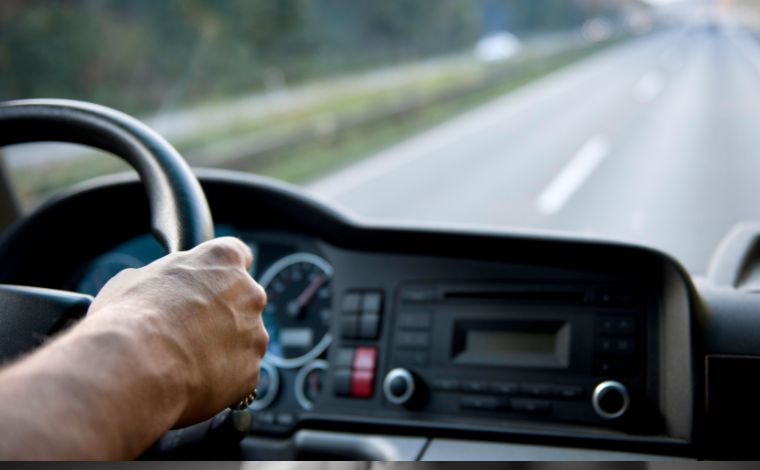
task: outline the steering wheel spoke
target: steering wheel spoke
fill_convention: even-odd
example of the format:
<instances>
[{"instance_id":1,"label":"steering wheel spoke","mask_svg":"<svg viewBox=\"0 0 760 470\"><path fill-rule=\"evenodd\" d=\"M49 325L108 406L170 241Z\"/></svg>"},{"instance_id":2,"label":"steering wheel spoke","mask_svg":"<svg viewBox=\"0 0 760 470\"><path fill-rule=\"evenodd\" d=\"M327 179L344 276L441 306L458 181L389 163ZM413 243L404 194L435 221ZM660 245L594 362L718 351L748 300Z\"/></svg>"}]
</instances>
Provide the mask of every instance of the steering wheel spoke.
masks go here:
<instances>
[{"instance_id":1,"label":"steering wheel spoke","mask_svg":"<svg viewBox=\"0 0 760 470\"><path fill-rule=\"evenodd\" d=\"M34 287L0 284L0 362L6 362L41 345L46 339L85 316L89 307L93 300L91 296L73 292Z\"/></svg>"}]
</instances>

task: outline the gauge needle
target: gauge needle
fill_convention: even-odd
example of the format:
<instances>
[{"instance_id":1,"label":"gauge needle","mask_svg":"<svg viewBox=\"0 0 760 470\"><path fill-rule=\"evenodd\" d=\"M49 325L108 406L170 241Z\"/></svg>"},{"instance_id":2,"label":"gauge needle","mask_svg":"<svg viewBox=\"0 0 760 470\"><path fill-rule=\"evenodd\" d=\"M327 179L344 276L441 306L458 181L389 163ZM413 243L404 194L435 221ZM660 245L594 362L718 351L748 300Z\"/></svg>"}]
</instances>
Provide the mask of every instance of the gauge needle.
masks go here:
<instances>
[{"instance_id":1,"label":"gauge needle","mask_svg":"<svg viewBox=\"0 0 760 470\"><path fill-rule=\"evenodd\" d=\"M312 281L296 299L289 304L288 311L292 316L296 316L306 307L313 297L326 282L327 282L328 278L325 274L321 274L316 277Z\"/></svg>"}]
</instances>

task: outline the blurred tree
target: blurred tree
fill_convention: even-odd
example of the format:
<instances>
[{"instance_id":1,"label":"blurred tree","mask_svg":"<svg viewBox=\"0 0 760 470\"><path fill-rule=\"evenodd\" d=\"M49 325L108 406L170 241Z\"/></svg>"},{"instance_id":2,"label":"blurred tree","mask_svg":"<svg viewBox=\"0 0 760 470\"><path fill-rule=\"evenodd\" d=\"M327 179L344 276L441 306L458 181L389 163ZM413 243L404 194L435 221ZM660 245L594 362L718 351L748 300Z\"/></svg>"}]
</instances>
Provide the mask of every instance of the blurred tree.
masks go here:
<instances>
[{"instance_id":1,"label":"blurred tree","mask_svg":"<svg viewBox=\"0 0 760 470\"><path fill-rule=\"evenodd\" d=\"M0 99L47 96L68 97L95 101L137 113L168 106L249 92L257 89L406 60L412 60L470 48L480 36L493 29L507 29L523 34L575 27L591 16L611 14L635 0L175 0L0 0Z\"/></svg>"}]
</instances>

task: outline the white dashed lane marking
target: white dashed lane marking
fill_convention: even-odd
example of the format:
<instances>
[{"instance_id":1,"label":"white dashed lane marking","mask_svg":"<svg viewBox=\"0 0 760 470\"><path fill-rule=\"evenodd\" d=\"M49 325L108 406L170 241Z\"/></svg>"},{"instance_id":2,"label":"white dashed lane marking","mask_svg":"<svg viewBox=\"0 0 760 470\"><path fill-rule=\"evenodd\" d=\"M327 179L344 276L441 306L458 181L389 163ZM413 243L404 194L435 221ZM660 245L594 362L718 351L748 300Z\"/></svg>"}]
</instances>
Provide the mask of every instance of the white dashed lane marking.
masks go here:
<instances>
[{"instance_id":1,"label":"white dashed lane marking","mask_svg":"<svg viewBox=\"0 0 760 470\"><path fill-rule=\"evenodd\" d=\"M609 153L609 143L603 135L597 135L586 142L572 159L539 196L536 202L537 211L544 215L553 215L560 211L574 194L583 184Z\"/></svg>"}]
</instances>

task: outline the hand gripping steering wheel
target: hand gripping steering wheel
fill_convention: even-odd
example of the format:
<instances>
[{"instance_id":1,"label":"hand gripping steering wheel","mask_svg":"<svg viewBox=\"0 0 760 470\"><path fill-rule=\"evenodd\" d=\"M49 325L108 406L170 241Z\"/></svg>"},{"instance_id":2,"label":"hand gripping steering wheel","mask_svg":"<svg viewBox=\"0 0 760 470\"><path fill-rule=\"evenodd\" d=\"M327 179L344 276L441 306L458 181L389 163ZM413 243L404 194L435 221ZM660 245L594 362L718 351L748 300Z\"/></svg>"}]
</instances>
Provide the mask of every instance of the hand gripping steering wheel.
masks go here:
<instances>
[{"instance_id":1,"label":"hand gripping steering wheel","mask_svg":"<svg viewBox=\"0 0 760 470\"><path fill-rule=\"evenodd\" d=\"M141 122L125 114L103 106L71 100L36 99L4 102L0 104L0 147L15 144L46 141L64 142L85 145L109 152L124 160L137 171L148 196L153 234L168 252L190 249L213 237L214 227L207 201L199 183L182 157L166 140ZM69 319L83 316L92 301L92 297L72 292L23 286L0 284L0 361L6 361L34 348L46 337L58 330Z\"/></svg>"}]
</instances>

